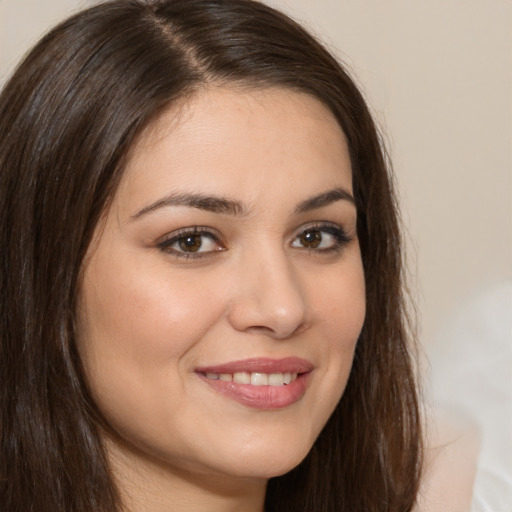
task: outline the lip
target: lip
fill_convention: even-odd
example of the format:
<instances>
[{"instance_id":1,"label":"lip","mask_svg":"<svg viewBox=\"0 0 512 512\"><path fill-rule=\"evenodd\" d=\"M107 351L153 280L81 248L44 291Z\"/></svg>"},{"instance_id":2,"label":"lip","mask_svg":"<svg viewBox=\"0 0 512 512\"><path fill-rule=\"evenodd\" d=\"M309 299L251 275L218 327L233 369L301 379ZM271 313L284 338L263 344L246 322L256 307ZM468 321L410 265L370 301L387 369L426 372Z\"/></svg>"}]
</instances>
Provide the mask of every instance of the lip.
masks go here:
<instances>
[{"instance_id":1,"label":"lip","mask_svg":"<svg viewBox=\"0 0 512 512\"><path fill-rule=\"evenodd\" d=\"M225 363L211 366L195 368L197 373L224 373L247 372L278 373L297 373L301 374L311 372L314 368L312 363L304 359L296 357L288 357L279 359L265 358L253 358Z\"/></svg>"},{"instance_id":2,"label":"lip","mask_svg":"<svg viewBox=\"0 0 512 512\"><path fill-rule=\"evenodd\" d=\"M196 374L214 391L245 406L255 409L266 410L274 410L286 408L298 402L305 394L314 365L305 359L294 357L280 359L260 358L255 358L204 367L200 367L195 370ZM235 373L238 372L285 373L297 373L298 377L289 384L280 386L256 386L248 384L242 384L231 381L213 380L207 378L205 373Z\"/></svg>"}]
</instances>

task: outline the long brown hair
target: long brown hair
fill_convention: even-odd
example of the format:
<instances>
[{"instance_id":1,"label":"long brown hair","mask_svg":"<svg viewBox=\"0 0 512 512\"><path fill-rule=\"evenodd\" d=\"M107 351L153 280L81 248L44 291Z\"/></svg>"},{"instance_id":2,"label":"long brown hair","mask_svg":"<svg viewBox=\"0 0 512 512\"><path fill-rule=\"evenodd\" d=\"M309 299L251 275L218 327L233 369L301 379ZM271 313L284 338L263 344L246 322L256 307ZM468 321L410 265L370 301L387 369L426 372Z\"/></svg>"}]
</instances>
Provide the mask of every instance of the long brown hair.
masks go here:
<instances>
[{"instance_id":1,"label":"long brown hair","mask_svg":"<svg viewBox=\"0 0 512 512\"><path fill-rule=\"evenodd\" d=\"M387 159L365 101L344 68L301 27L281 13L253 0L114 0L87 9L59 25L39 42L8 82L0 97L0 259L1 263L0 332L0 508L10 512L112 512L121 509L119 496L110 474L100 435L102 419L87 391L75 343L74 316L81 265L94 230L120 180L127 155L141 132L155 117L175 101L210 83L236 83L255 88L277 86L305 92L319 98L336 116L348 140L367 293L367 317L357 345L352 372L344 395L306 459L288 474L269 480L266 502L268 512L409 511L416 499L421 463L420 417L403 296L401 245L396 206Z\"/></svg>"}]
</instances>

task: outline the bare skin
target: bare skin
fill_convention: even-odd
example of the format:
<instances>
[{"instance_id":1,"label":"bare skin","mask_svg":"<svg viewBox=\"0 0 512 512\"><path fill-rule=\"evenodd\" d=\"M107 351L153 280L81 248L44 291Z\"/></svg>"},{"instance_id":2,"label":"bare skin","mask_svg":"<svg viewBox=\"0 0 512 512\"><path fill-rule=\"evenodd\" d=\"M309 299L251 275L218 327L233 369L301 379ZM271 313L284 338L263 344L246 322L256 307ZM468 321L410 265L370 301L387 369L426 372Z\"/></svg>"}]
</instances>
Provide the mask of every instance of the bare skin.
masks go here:
<instances>
[{"instance_id":1,"label":"bare skin","mask_svg":"<svg viewBox=\"0 0 512 512\"><path fill-rule=\"evenodd\" d=\"M202 91L159 118L144 135L133 152L103 225L99 227L84 266L79 312L79 348L93 396L115 433L108 442L110 460L128 512L236 512L262 512L267 479L289 471L305 457L342 395L350 372L355 346L365 315L365 285L357 233L349 154L345 138L335 118L320 102L306 95L280 89L241 91L218 87ZM233 370L207 372L202 368L235 364ZM257 367L264 363L273 367L266 373ZM267 379L277 379L277 384L261 384ZM250 384L237 383L249 375ZM255 369L235 368L249 364Z\"/></svg>"}]
</instances>

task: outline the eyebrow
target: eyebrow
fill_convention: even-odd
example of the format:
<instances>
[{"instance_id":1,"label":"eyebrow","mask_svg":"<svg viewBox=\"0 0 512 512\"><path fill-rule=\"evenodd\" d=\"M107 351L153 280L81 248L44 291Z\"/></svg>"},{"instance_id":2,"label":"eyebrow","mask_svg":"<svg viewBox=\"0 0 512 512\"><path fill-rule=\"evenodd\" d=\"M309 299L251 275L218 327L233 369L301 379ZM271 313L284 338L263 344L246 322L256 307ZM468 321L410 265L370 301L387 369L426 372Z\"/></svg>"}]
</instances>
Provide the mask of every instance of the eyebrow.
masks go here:
<instances>
[{"instance_id":1,"label":"eyebrow","mask_svg":"<svg viewBox=\"0 0 512 512\"><path fill-rule=\"evenodd\" d=\"M324 207L341 200L347 201L354 205L355 205L355 200L351 193L340 187L336 187L336 188L317 195L300 202L295 209L295 213L299 214Z\"/></svg>"},{"instance_id":2,"label":"eyebrow","mask_svg":"<svg viewBox=\"0 0 512 512\"><path fill-rule=\"evenodd\" d=\"M215 213L219 213L228 214L236 216L246 216L249 212L247 208L239 201L217 196L211 196L199 194L175 193L164 197L139 210L131 216L131 220L135 220L147 214L163 207L182 206L194 208ZM347 201L355 205L354 197L346 190L340 187L337 187L333 189L304 200L297 205L294 212L298 214L321 208L338 201L343 200Z\"/></svg>"},{"instance_id":3,"label":"eyebrow","mask_svg":"<svg viewBox=\"0 0 512 512\"><path fill-rule=\"evenodd\" d=\"M246 215L247 211L241 202L221 197L184 193L182 194L171 194L143 208L132 215L131 220L137 219L146 214L163 207L178 206L190 207L211 212L229 214L239 216Z\"/></svg>"}]
</instances>

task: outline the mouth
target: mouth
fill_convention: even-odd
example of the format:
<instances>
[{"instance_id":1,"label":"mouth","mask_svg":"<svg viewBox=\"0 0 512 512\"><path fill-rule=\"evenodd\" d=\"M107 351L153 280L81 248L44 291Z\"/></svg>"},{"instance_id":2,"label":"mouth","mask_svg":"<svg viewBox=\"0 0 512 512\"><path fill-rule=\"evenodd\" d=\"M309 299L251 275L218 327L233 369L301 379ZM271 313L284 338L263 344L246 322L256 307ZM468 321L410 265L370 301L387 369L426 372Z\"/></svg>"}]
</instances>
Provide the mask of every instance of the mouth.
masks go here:
<instances>
[{"instance_id":1,"label":"mouth","mask_svg":"<svg viewBox=\"0 0 512 512\"><path fill-rule=\"evenodd\" d=\"M299 374L297 373L272 373L270 374L258 372L237 372L233 373L207 373L203 375L210 380L220 380L226 382L234 382L240 384L245 384L255 386L282 386L287 385L296 380Z\"/></svg>"},{"instance_id":2,"label":"mouth","mask_svg":"<svg viewBox=\"0 0 512 512\"><path fill-rule=\"evenodd\" d=\"M309 361L299 358L292 357L281 359L256 358L231 362L226 364L197 368L195 373L214 391L245 406L256 409L269 410L282 409L294 404L300 400L306 392L309 379L314 367Z\"/></svg>"}]
</instances>

